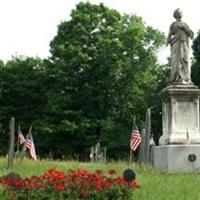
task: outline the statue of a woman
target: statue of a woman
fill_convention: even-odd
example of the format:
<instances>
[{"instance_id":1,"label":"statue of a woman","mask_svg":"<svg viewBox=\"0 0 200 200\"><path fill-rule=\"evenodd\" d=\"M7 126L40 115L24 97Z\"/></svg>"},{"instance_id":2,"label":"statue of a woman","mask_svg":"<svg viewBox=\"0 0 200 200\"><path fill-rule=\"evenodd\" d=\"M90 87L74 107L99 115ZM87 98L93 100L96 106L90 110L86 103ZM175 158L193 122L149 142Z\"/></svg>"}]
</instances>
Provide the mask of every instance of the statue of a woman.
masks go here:
<instances>
[{"instance_id":1,"label":"statue of a woman","mask_svg":"<svg viewBox=\"0 0 200 200\"><path fill-rule=\"evenodd\" d=\"M189 60L189 38L193 39L194 34L187 24L181 21L182 16L182 12L180 9L176 9L173 15L176 20L176 21L171 24L167 40L167 45L170 44L171 48L171 82L176 82L189 84L191 81L190 71Z\"/></svg>"}]
</instances>

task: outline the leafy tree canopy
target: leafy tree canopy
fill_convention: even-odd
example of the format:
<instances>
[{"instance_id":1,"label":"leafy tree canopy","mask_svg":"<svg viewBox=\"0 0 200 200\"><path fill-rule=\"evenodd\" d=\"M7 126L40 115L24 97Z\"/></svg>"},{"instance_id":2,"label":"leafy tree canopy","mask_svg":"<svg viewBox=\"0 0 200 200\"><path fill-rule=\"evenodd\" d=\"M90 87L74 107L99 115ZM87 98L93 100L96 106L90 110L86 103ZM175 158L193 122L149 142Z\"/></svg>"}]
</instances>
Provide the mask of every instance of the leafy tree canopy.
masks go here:
<instances>
[{"instance_id":1,"label":"leafy tree canopy","mask_svg":"<svg viewBox=\"0 0 200 200\"><path fill-rule=\"evenodd\" d=\"M109 9L102 4L98 5L94 5L89 3L79 3L76 8L71 14L71 19L68 21L64 21L59 24L57 33L50 43L50 50L51 54L50 58L43 60L36 58L15 58L0 67L0 112L0 120L3 125L7 124L10 117L15 116L17 120L27 126L33 122L36 133L35 137L37 145L37 152L42 155L53 153L55 157L61 157L62 154L74 156L74 154L79 154L79 156L88 156L90 147L100 140L102 145L108 147L108 154L117 157L126 153L129 149L129 142L133 116L136 115L138 124L142 127L144 122L146 109L149 107L154 107L153 113L158 119L159 107L157 93L163 81L166 70L159 65L157 61L157 52L164 42L164 34L157 30L146 25L142 20L142 18L134 15L121 14L115 10Z\"/></svg>"},{"instance_id":2,"label":"leafy tree canopy","mask_svg":"<svg viewBox=\"0 0 200 200\"><path fill-rule=\"evenodd\" d=\"M194 83L195 84L199 86L200 88L200 78L199 80L200 72L200 31L199 31L196 38L194 39L192 47L193 51L194 59L192 66L192 80Z\"/></svg>"},{"instance_id":3,"label":"leafy tree canopy","mask_svg":"<svg viewBox=\"0 0 200 200\"><path fill-rule=\"evenodd\" d=\"M99 139L106 145L116 148L120 143L122 147L127 148L132 120L134 114L138 116L139 123L144 120L145 112L155 101L155 94L158 88L159 71L163 71L157 62L156 52L164 42L164 35L157 30L145 25L141 18L137 16L123 15L119 14L116 10L109 9L102 4L98 5L93 5L89 3L80 3L75 10L72 11L71 20L62 22L58 27L58 32L50 44L51 48L50 50L52 55L50 59L51 64L50 71L53 82L59 83L59 89L55 83L54 94L58 97L55 102L51 102L51 106L59 102L63 102L62 113L59 109L59 114L66 113L60 118L65 117L61 121L63 126L67 132L80 140L81 137L85 141L90 140L84 146L90 145ZM115 138L114 142L111 137Z\"/></svg>"}]
</instances>

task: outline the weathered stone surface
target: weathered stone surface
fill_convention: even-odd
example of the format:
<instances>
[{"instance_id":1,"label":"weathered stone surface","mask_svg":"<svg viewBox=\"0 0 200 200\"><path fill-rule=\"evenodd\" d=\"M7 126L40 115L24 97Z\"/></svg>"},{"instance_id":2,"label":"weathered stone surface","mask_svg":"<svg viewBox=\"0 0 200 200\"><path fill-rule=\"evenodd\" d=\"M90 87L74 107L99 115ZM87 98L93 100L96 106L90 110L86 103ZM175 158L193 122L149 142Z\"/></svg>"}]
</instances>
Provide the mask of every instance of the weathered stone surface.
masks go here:
<instances>
[{"instance_id":1,"label":"weathered stone surface","mask_svg":"<svg viewBox=\"0 0 200 200\"><path fill-rule=\"evenodd\" d=\"M175 84L165 88L161 91L162 105L162 131L163 135L161 137L159 141L159 145L172 144L185 144L187 139L186 134L189 133L190 143L195 144L200 144L200 127L199 108L199 104L200 90L196 86L187 84L187 85L181 84L183 85L177 85Z\"/></svg>"},{"instance_id":2,"label":"weathered stone surface","mask_svg":"<svg viewBox=\"0 0 200 200\"><path fill-rule=\"evenodd\" d=\"M182 12L179 8L174 11L174 16L176 21L171 24L167 40L167 45L170 44L171 50L171 76L170 81L171 85L163 89L160 94L162 101L162 135L159 140L159 146L154 147L154 166L159 169L170 171L168 172L181 171L189 172L200 171L200 166L200 115L199 117L200 109L199 103L200 95L200 91L196 85L195 87L191 81L191 70L189 60L189 39L193 39L194 34L187 24L181 21Z\"/></svg>"},{"instance_id":3,"label":"weathered stone surface","mask_svg":"<svg viewBox=\"0 0 200 200\"><path fill-rule=\"evenodd\" d=\"M176 21L171 24L169 29L169 33L167 39L167 45L170 44L171 54L171 60L170 58L171 64L171 76L170 81L173 82L187 83L188 85L191 81L191 77L190 72L191 70L189 60L189 51L190 47L189 43L189 39L193 39L194 35L193 31L192 31L186 23L182 21L182 12L179 8L175 10L173 15L176 20Z\"/></svg>"},{"instance_id":4,"label":"weathered stone surface","mask_svg":"<svg viewBox=\"0 0 200 200\"><path fill-rule=\"evenodd\" d=\"M139 152L139 156L138 159L139 157L139 162L142 163L146 162L145 161L145 129L142 129L140 134L142 139L142 141L140 145Z\"/></svg>"},{"instance_id":5,"label":"weathered stone surface","mask_svg":"<svg viewBox=\"0 0 200 200\"><path fill-rule=\"evenodd\" d=\"M196 144L197 145L193 144L194 145L168 145L158 146L154 147L154 166L158 169L165 171L172 172L179 172L177 171L186 172L200 172L200 145ZM193 157L196 158L192 161L189 161L189 157Z\"/></svg>"}]
</instances>

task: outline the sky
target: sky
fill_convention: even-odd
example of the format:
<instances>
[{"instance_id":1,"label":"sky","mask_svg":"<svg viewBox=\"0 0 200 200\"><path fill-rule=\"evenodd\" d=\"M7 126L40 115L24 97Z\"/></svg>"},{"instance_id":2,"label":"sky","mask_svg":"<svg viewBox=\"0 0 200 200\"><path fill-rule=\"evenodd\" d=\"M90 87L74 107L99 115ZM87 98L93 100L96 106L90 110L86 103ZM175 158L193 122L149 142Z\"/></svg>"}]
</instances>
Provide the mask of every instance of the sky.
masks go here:
<instances>
[{"instance_id":1,"label":"sky","mask_svg":"<svg viewBox=\"0 0 200 200\"><path fill-rule=\"evenodd\" d=\"M9 60L14 56L30 56L44 58L50 57L49 48L49 43L57 33L57 26L63 21L69 20L71 12L81 0L0 0L0 59L5 62ZM174 21L173 16L173 11L177 8L181 8L183 12L183 21L187 23L193 31L196 37L197 33L200 28L200 23L199 0L154 0L86 0L91 3L98 4L101 2L107 7L115 9L121 13L131 14L135 14L142 17L145 24L154 27L167 35L170 24ZM170 53L169 47L164 47L158 51L159 60L164 63L167 57ZM86 2L85 0L81 2Z\"/></svg>"}]
</instances>

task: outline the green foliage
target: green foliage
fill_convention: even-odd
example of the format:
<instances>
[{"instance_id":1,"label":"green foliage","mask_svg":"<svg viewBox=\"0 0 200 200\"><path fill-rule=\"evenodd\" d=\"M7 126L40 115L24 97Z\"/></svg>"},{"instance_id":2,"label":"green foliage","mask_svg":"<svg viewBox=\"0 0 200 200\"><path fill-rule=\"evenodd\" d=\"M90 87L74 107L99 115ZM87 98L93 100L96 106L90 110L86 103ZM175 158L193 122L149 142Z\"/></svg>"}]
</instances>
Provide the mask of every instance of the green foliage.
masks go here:
<instances>
[{"instance_id":1,"label":"green foliage","mask_svg":"<svg viewBox=\"0 0 200 200\"><path fill-rule=\"evenodd\" d=\"M192 47L193 51L194 59L192 66L192 72L191 77L192 75L192 80L194 83L194 84L199 86L200 88L200 82L199 78L200 74L200 32L199 30L197 37L194 39Z\"/></svg>"},{"instance_id":2,"label":"green foliage","mask_svg":"<svg viewBox=\"0 0 200 200\"><path fill-rule=\"evenodd\" d=\"M2 107L0 111L4 113L8 116L7 121L12 116L17 117L18 121L26 123L30 123L34 120L37 119L41 112L41 108L43 101L43 93L44 93L42 85L42 75L43 71L41 65L42 67L42 62L40 59L28 58L23 59L19 58L14 58L8 62L2 70L4 70L1 77L2 81L3 92L2 97L3 95L3 100L1 104ZM5 117L2 115L1 113L1 117Z\"/></svg>"},{"instance_id":3,"label":"green foliage","mask_svg":"<svg viewBox=\"0 0 200 200\"><path fill-rule=\"evenodd\" d=\"M197 34L197 36L193 41L193 45L192 46L194 58L196 61L200 62L200 30Z\"/></svg>"},{"instance_id":4,"label":"green foliage","mask_svg":"<svg viewBox=\"0 0 200 200\"><path fill-rule=\"evenodd\" d=\"M58 84L63 85L58 89L52 88L51 95L59 96L51 106L57 105L60 100L66 106L61 109L55 111L63 114L60 119L65 125L66 134L78 141L83 141L83 149L79 148L79 152L95 144L97 140L101 140L102 144L107 146L112 151L116 151L116 147L121 146L121 150L127 149L132 120L134 114L138 116L138 120L141 126L144 119L146 109L154 103L155 94L157 90L157 85L159 66L157 63L156 52L163 43L165 37L160 32L150 27L146 27L140 17L125 15L120 15L117 11L106 8L103 4L97 5L93 5L89 3L80 3L72 13L70 21L62 22L58 27L58 32L54 39L50 42L52 56L50 61L52 65L48 70L54 78L55 88Z\"/></svg>"},{"instance_id":5,"label":"green foliage","mask_svg":"<svg viewBox=\"0 0 200 200\"><path fill-rule=\"evenodd\" d=\"M146 25L139 16L122 15L115 10L109 9L102 4L98 5L87 3L79 3L72 12L70 21L64 21L59 24L57 34L50 43L51 57L45 61L38 58L14 58L0 68L2 76L0 76L0 121L6 134L8 130L7 125L10 117L14 116L26 133L29 125L33 124L34 137L38 153L43 157L51 154L55 158L62 158L67 155L68 157L77 155L83 159L89 159L89 149L99 141L108 148L109 154L113 158L123 157L129 150L129 141L133 115L137 115L137 123L143 129L146 109L150 106L154 108L153 112L156 120L161 118L158 114L160 109L158 101L157 94L160 89L167 71L165 67L161 67L157 61L157 52L164 42L164 34L155 29ZM155 132L158 132L159 127L155 125ZM5 153L5 148L0 153Z\"/></svg>"},{"instance_id":6,"label":"green foliage","mask_svg":"<svg viewBox=\"0 0 200 200\"><path fill-rule=\"evenodd\" d=\"M45 92L42 87L43 83L43 76L42 61L38 58L20 58L15 57L11 61L7 62L5 66L0 68L0 75L1 90L2 92L0 98L0 121L2 125L1 130L0 130L3 135L2 140L3 138L4 143L3 147L4 148L0 149L1 153L5 154L7 150L6 146L8 142L8 127L9 121L11 117L15 117L18 126L19 122L25 129L27 132L30 125L40 119L43 111L43 106L45 102L44 94Z\"/></svg>"}]
</instances>

